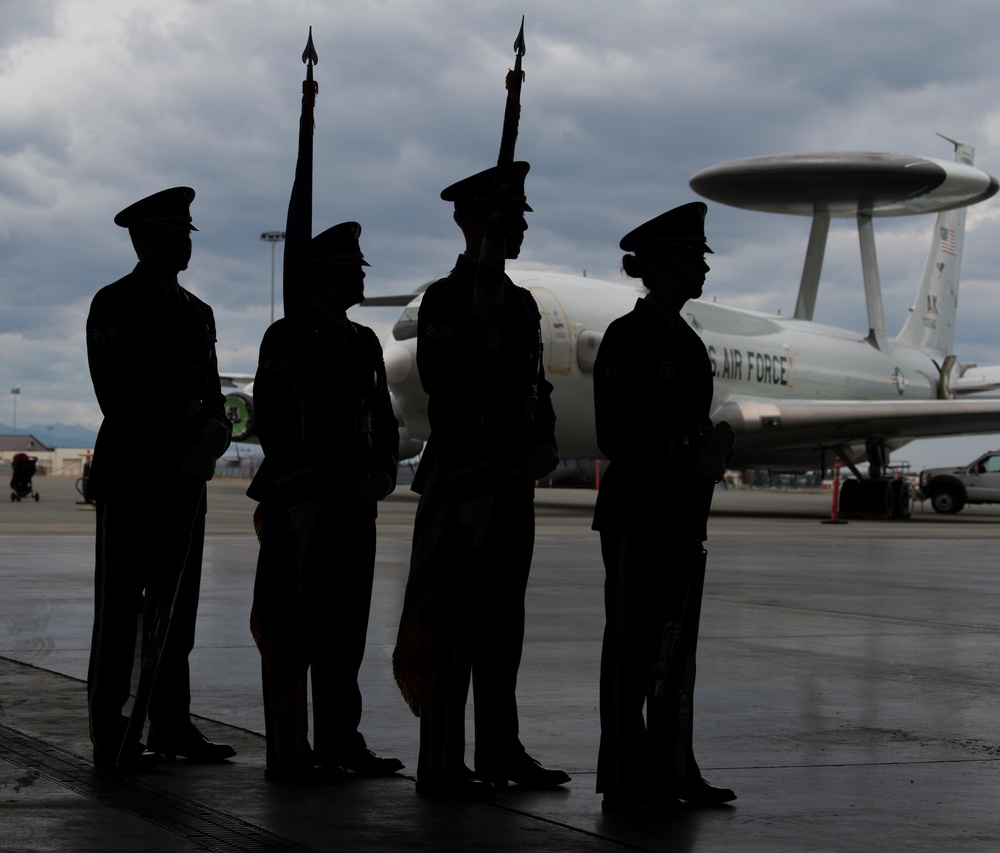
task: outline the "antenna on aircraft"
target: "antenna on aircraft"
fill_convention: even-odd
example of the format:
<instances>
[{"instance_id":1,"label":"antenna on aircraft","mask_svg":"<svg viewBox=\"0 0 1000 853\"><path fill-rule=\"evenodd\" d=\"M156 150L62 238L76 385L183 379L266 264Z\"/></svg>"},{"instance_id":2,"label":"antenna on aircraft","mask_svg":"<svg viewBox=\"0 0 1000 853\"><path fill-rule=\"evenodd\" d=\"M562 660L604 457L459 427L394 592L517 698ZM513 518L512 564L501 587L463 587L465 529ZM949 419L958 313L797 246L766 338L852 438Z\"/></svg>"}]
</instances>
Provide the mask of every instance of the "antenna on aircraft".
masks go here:
<instances>
[{"instance_id":1,"label":"antenna on aircraft","mask_svg":"<svg viewBox=\"0 0 1000 853\"><path fill-rule=\"evenodd\" d=\"M936 135L952 144L955 152L955 161L964 163L971 166L974 160L975 148L968 144L951 138L937 131Z\"/></svg>"},{"instance_id":2,"label":"antenna on aircraft","mask_svg":"<svg viewBox=\"0 0 1000 853\"><path fill-rule=\"evenodd\" d=\"M936 135L954 145L956 149L960 146L966 145L966 143L961 142L957 140L947 136L939 132L936 132Z\"/></svg>"}]
</instances>

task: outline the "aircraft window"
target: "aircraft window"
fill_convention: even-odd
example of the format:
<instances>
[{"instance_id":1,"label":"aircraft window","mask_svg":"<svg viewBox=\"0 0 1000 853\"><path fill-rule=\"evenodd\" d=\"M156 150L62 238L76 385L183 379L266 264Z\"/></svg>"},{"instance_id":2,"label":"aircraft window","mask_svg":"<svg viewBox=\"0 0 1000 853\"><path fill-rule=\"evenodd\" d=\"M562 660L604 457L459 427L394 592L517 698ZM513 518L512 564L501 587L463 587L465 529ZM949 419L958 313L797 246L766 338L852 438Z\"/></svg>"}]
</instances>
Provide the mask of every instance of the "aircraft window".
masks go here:
<instances>
[{"instance_id":1,"label":"aircraft window","mask_svg":"<svg viewBox=\"0 0 1000 853\"><path fill-rule=\"evenodd\" d=\"M400 318L393 327L392 333L394 340L401 341L411 339L416 337L418 333L417 322L417 306L407 307Z\"/></svg>"},{"instance_id":2,"label":"aircraft window","mask_svg":"<svg viewBox=\"0 0 1000 853\"><path fill-rule=\"evenodd\" d=\"M579 367L583 373L592 374L594 369L594 365L599 347L603 336L603 332L588 330L582 330L578 338L577 347L577 359Z\"/></svg>"}]
</instances>

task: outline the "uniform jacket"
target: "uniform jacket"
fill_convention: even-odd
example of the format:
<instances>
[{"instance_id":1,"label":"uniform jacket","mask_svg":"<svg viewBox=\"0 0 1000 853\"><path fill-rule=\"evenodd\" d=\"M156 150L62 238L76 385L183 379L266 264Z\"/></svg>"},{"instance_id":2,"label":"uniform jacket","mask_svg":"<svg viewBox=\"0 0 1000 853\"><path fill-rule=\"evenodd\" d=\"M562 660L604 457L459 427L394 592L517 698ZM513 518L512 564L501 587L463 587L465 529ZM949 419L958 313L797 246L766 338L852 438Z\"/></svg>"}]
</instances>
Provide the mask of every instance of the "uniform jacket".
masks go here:
<instances>
[{"instance_id":1,"label":"uniform jacket","mask_svg":"<svg viewBox=\"0 0 1000 853\"><path fill-rule=\"evenodd\" d=\"M679 316L670 316L648 297L638 300L632 312L611 322L602 340L594 368L595 413L598 447L611 463L602 481L595 512L594 529L626 529L634 523L661 529L670 526L685 533L704 530L714 482L693 477L697 456L692 437L711 423L709 415L713 391L712 368L703 343L694 330Z\"/></svg>"},{"instance_id":2,"label":"uniform jacket","mask_svg":"<svg viewBox=\"0 0 1000 853\"><path fill-rule=\"evenodd\" d=\"M476 355L472 303L477 263L462 254L450 275L431 284L424 293L418 313L417 364L421 382L428 395L428 415L431 431L412 489L420 493L432 476L445 482L461 496L488 491L495 478L509 477L516 463L540 443L556 447L554 429L555 417L550 398L552 386L544 377L539 311L531 294L505 277L498 367L488 398L486 414L482 413L481 394L483 379Z\"/></svg>"},{"instance_id":3,"label":"uniform jacket","mask_svg":"<svg viewBox=\"0 0 1000 853\"><path fill-rule=\"evenodd\" d=\"M254 417L265 458L247 494L258 502L274 496L291 503L320 494L330 495L345 494L361 479L383 471L395 482L398 458L398 423L392 411L381 347L373 330L344 318L339 322L314 309L313 375L305 380L306 422L304 430L289 358L287 322L283 317L270 326L263 337L254 385Z\"/></svg>"},{"instance_id":4,"label":"uniform jacket","mask_svg":"<svg viewBox=\"0 0 1000 853\"><path fill-rule=\"evenodd\" d=\"M122 489L126 473L138 470L156 476L173 476L188 450L200 442L200 430L209 419L217 419L229 429L219 377L215 347L216 329L212 308L180 286L175 293L156 281L141 264L125 277L101 289L92 301L86 327L89 366L94 388L104 419L98 434L87 489L87 499L103 498Z\"/></svg>"}]
</instances>

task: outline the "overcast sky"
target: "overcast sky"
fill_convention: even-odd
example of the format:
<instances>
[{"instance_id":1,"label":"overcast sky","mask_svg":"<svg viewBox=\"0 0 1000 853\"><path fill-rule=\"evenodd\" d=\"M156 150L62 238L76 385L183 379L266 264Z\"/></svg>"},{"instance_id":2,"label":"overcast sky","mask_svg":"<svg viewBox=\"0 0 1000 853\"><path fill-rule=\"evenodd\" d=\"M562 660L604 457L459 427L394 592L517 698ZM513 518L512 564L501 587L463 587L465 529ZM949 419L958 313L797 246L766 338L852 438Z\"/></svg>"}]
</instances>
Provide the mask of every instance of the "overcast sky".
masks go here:
<instances>
[{"instance_id":1,"label":"overcast sky","mask_svg":"<svg viewBox=\"0 0 1000 853\"><path fill-rule=\"evenodd\" d=\"M935 131L977 147L976 165L1000 175L1000 6L993 0L863 0L705 0L697 4L675 0L363 0L357 3L296 0L0 0L0 392L19 386L17 424L80 423L96 429L101 419L87 372L84 324L93 293L130 270L135 262L127 232L112 224L114 213L138 198L174 184L196 188L194 257L181 283L214 306L222 371L251 373L271 309L271 245L259 241L261 231L283 230L294 164L305 41L311 25L318 55L314 215L316 231L348 218L362 222L369 295L405 293L449 270L461 245L441 188L496 161L505 95L504 79L522 13L527 47L518 157L531 161L529 231L517 266L552 269L620 282L618 239L638 223L694 197L687 180L701 168L746 156L828 150L883 151L951 159L952 149ZM715 253L706 294L723 302L792 315L810 221L711 205L706 229ZM969 210L955 351L963 361L1000 364L998 284L1000 277L1000 201L994 199ZM898 332L915 293L934 222L929 216L875 222L888 332ZM855 227L839 219L832 230L815 319L862 331L867 329ZM954 442L920 442L899 454L918 466L960 461L1000 442L995 435ZM399 309L355 309L354 316L385 335ZM0 422L11 422L12 395L0 407ZM277 247L277 315L280 311L281 246Z\"/></svg>"}]
</instances>

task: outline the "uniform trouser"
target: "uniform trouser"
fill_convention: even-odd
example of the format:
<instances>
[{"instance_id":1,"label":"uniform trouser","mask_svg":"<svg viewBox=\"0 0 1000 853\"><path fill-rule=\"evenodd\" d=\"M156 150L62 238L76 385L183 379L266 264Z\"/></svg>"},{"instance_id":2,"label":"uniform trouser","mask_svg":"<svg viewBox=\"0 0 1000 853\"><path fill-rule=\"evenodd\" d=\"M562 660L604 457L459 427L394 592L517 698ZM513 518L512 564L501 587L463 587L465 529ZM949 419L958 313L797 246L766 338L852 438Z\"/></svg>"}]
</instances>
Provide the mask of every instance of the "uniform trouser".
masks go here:
<instances>
[{"instance_id":1,"label":"uniform trouser","mask_svg":"<svg viewBox=\"0 0 1000 853\"><path fill-rule=\"evenodd\" d=\"M269 609L275 615L263 625L273 651L273 660L262 668L268 765L290 767L295 758L297 694L307 666L312 690L313 752L317 764L338 764L367 745L359 730L362 713L362 698L358 678L365 651L373 583L376 542L376 527L373 509L321 501L318 524L305 549L300 573L298 544L290 528L284 507L265 506L265 533L259 556L257 595L270 595ZM304 595L299 600L298 587L300 576L304 581ZM271 583L262 582L261 571L269 574ZM255 609L261 616L261 604L255 603Z\"/></svg>"},{"instance_id":2,"label":"uniform trouser","mask_svg":"<svg viewBox=\"0 0 1000 853\"><path fill-rule=\"evenodd\" d=\"M437 777L448 771L441 766L441 756L447 754L452 771L460 772L464 751L464 707L471 675L474 703L476 769L485 773L509 759L512 749L519 749L516 688L523 643L525 619L524 602L534 543L533 482L511 481L495 487L486 535L478 548L470 549L468 536L459 523L456 504L450 516L451 535L443 537L442 562L450 563L449 582L442 590L438 607L444 613L461 610L462 637L445 636L436 649L437 695L442 698L421 711L419 775ZM440 679L448 680L446 689Z\"/></svg>"},{"instance_id":3,"label":"uniform trouser","mask_svg":"<svg viewBox=\"0 0 1000 853\"><path fill-rule=\"evenodd\" d=\"M156 610L162 605L169 608L176 590L177 597L167 643L163 651L149 707L150 724L170 729L184 725L189 721L190 691L188 657L193 648L199 596L206 506L204 484L191 478L164 485L154 508L125 493L96 500L97 525L95 587L95 613L88 676L88 697L91 738L96 748L114 755L122 735L122 711L130 696L139 608L143 611L143 637L153 629ZM183 563L183 575L179 590L176 583Z\"/></svg>"},{"instance_id":4,"label":"uniform trouser","mask_svg":"<svg viewBox=\"0 0 1000 853\"><path fill-rule=\"evenodd\" d=\"M600 701L601 734L596 791L635 797L643 794L649 773L651 752L655 737L674 745L681 736L687 741L678 747L687 752L684 779L695 779L701 776L692 750L690 726L683 735L676 731L656 732L656 720L651 708L651 671L659 656L665 622L680 620L690 574L699 568L702 558L702 543L664 537L662 531L646 530L628 532L601 530L601 547L606 570L605 597L606 624L601 658ZM695 631L701 600L688 601L688 617L695 619Z\"/></svg>"}]
</instances>

